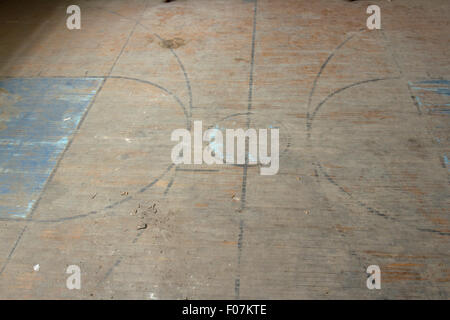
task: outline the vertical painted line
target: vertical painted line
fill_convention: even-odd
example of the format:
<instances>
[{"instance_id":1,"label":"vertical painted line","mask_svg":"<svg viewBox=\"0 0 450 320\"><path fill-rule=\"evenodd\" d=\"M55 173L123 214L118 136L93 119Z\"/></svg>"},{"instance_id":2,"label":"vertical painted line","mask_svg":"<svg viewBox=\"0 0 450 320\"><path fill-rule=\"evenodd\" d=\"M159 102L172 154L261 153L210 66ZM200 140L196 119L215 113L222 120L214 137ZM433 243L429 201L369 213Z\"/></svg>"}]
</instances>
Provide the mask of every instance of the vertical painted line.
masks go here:
<instances>
[{"instance_id":1,"label":"vertical painted line","mask_svg":"<svg viewBox=\"0 0 450 320\"><path fill-rule=\"evenodd\" d=\"M252 110L253 88L253 75L254 71L255 51L256 28L257 8L257 0L254 1L253 20L253 24L251 46L251 57L249 79L248 106L247 104L247 129L251 128L250 127L250 111ZM235 298L238 299L240 298L240 270L242 251L242 243L244 232L244 222L241 216L239 224L238 246L237 275L235 281ZM249 160L248 151L249 147L248 145L248 141L246 138L245 149L245 162L243 168L242 180L241 195L241 205L240 210L241 212L245 209L246 205L246 194L247 184L248 164Z\"/></svg>"}]
</instances>

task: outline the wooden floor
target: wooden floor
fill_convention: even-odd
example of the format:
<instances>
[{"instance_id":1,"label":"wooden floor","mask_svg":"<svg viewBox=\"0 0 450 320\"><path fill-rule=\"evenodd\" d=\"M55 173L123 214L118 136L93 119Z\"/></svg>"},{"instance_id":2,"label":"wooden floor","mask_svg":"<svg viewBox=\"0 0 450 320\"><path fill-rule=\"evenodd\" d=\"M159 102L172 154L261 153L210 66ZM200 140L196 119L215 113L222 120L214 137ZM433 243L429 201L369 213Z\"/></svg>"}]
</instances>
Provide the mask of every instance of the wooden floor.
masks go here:
<instances>
[{"instance_id":1,"label":"wooden floor","mask_svg":"<svg viewBox=\"0 0 450 320\"><path fill-rule=\"evenodd\" d=\"M165 4L162 0L94 1L80 0L81 30L66 29L66 9L73 1L8 1L0 3L0 299L257 299L448 299L450 291L450 219L449 215L450 133L450 2L446 0L345 1L341 0L179 0ZM262 176L257 165L174 165L171 159L171 132L178 128L191 128L195 120L203 121L203 128L222 127L280 128L280 166L277 175ZM367 6L376 3L381 7L381 30L367 30ZM68 265L81 267L81 290L69 290L66 285ZM381 290L368 290L366 268L377 264L381 271Z\"/></svg>"}]
</instances>

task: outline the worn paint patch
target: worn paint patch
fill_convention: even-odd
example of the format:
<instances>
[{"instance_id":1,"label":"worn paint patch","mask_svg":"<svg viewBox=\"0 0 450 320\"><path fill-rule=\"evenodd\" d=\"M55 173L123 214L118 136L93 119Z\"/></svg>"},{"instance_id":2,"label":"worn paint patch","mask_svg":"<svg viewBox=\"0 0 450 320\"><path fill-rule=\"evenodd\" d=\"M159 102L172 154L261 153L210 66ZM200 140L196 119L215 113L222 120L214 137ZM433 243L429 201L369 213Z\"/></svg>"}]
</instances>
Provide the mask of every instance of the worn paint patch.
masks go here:
<instances>
[{"instance_id":1,"label":"worn paint patch","mask_svg":"<svg viewBox=\"0 0 450 320\"><path fill-rule=\"evenodd\" d=\"M78 125L90 102L100 86L102 79L94 78L40 78L30 79L16 78L0 80L0 206L0 217L26 217L31 211L52 171L55 167L59 157L67 145L71 135Z\"/></svg>"},{"instance_id":2,"label":"worn paint patch","mask_svg":"<svg viewBox=\"0 0 450 320\"><path fill-rule=\"evenodd\" d=\"M450 162L447 156L445 154L443 157L443 161L446 168L450 171Z\"/></svg>"},{"instance_id":3,"label":"worn paint patch","mask_svg":"<svg viewBox=\"0 0 450 320\"><path fill-rule=\"evenodd\" d=\"M409 82L409 85L414 95L414 99L421 110L425 109L427 111L432 114L450 115L450 80L438 80L429 80L414 82L415 83Z\"/></svg>"},{"instance_id":4,"label":"worn paint patch","mask_svg":"<svg viewBox=\"0 0 450 320\"><path fill-rule=\"evenodd\" d=\"M446 136L446 129L448 126L448 119L445 117L441 117L442 115L446 116L450 116L450 80L437 79L433 80L427 80L415 82L410 82L408 83L414 98L419 109L426 112L434 117L438 116L443 122L438 124L447 124L447 126L437 125L433 126L433 135L442 136ZM448 169L450 171L448 156L445 154L440 157L440 159L443 167ZM442 146L440 138L434 137L438 144Z\"/></svg>"}]
</instances>

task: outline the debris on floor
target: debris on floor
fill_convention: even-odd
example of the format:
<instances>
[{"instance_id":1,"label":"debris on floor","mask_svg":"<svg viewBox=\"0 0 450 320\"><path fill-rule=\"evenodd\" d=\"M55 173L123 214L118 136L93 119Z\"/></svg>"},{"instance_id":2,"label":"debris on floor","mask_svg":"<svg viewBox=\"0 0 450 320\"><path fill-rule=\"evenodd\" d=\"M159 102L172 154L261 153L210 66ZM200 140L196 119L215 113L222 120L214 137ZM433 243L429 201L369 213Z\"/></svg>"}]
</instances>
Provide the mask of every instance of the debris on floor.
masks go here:
<instances>
[{"instance_id":1,"label":"debris on floor","mask_svg":"<svg viewBox=\"0 0 450 320\"><path fill-rule=\"evenodd\" d=\"M142 223L137 226L137 230L147 229L145 228L147 228L147 224L146 223Z\"/></svg>"},{"instance_id":2,"label":"debris on floor","mask_svg":"<svg viewBox=\"0 0 450 320\"><path fill-rule=\"evenodd\" d=\"M160 43L159 43L161 47L171 49L176 49L186 44L186 42L181 38L172 38L174 39L169 39L160 41Z\"/></svg>"}]
</instances>

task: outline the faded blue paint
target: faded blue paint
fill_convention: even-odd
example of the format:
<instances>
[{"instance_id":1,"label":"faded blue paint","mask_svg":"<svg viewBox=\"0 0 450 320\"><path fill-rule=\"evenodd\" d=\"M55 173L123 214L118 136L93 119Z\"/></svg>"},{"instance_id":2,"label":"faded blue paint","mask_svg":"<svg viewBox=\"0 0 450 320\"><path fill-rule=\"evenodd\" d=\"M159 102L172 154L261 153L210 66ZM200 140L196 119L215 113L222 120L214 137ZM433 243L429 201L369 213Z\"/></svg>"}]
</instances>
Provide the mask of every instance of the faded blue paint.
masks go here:
<instances>
[{"instance_id":1,"label":"faded blue paint","mask_svg":"<svg viewBox=\"0 0 450 320\"><path fill-rule=\"evenodd\" d=\"M442 101L449 99L446 97L450 97L450 81L448 80L436 79L438 80L427 80L415 82L416 83L408 82L411 89L414 93L414 98L416 102L420 109L425 108L429 113L434 114L450 115L450 109L448 108L450 105L450 101Z\"/></svg>"},{"instance_id":2,"label":"faded blue paint","mask_svg":"<svg viewBox=\"0 0 450 320\"><path fill-rule=\"evenodd\" d=\"M449 160L447 156L445 154L443 157L444 163L446 167L448 170L449 171L450 171L449 162Z\"/></svg>"},{"instance_id":3,"label":"faded blue paint","mask_svg":"<svg viewBox=\"0 0 450 320\"><path fill-rule=\"evenodd\" d=\"M450 86L450 80L438 79L434 79L432 80L426 80L415 82L418 84L430 84L443 85Z\"/></svg>"},{"instance_id":4,"label":"faded blue paint","mask_svg":"<svg viewBox=\"0 0 450 320\"><path fill-rule=\"evenodd\" d=\"M422 109L424 105L423 104L421 101L421 100L418 96L414 96L415 99L420 108Z\"/></svg>"},{"instance_id":5,"label":"faded blue paint","mask_svg":"<svg viewBox=\"0 0 450 320\"><path fill-rule=\"evenodd\" d=\"M413 83L408 81L408 84L412 91L415 99L420 109L425 109L432 115L443 115L450 116L450 101L448 97L450 97L450 80L434 79L436 80L428 80L420 81ZM444 166L450 171L448 156L444 155L442 157ZM435 130L446 129L448 128L438 125L433 128ZM441 144L441 139L434 137L439 145Z\"/></svg>"},{"instance_id":6,"label":"faded blue paint","mask_svg":"<svg viewBox=\"0 0 450 320\"><path fill-rule=\"evenodd\" d=\"M415 90L420 90L429 91L444 95L450 96L450 88L440 87L432 87L428 88L424 87L420 87L414 86L415 87L410 87Z\"/></svg>"},{"instance_id":7,"label":"faded blue paint","mask_svg":"<svg viewBox=\"0 0 450 320\"><path fill-rule=\"evenodd\" d=\"M90 102L96 93L102 81L98 78L43 78L27 79L18 78L0 80L0 217L26 217L31 211L51 173L55 167L59 157L67 145L69 138L78 125Z\"/></svg>"},{"instance_id":8,"label":"faded blue paint","mask_svg":"<svg viewBox=\"0 0 450 320\"><path fill-rule=\"evenodd\" d=\"M432 113L437 114L435 113L439 114L450 115L450 109L448 108L431 108L430 111Z\"/></svg>"}]
</instances>

